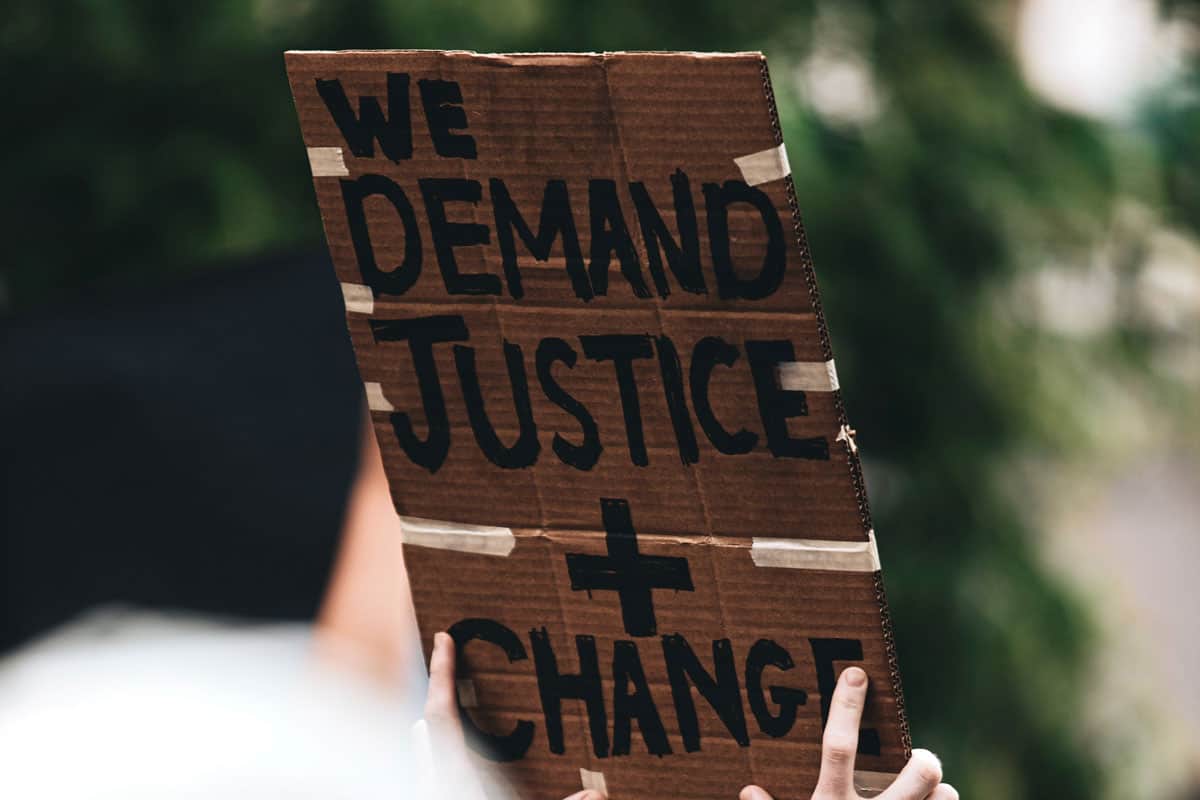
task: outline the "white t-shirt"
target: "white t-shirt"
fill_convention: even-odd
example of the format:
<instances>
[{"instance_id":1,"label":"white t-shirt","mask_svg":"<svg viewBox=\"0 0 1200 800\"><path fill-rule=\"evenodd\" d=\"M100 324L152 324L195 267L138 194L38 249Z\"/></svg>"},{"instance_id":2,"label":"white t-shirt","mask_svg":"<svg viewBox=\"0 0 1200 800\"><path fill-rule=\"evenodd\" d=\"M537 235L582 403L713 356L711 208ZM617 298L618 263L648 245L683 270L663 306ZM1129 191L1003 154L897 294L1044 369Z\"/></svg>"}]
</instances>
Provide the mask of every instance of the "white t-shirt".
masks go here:
<instances>
[{"instance_id":1,"label":"white t-shirt","mask_svg":"<svg viewBox=\"0 0 1200 800\"><path fill-rule=\"evenodd\" d=\"M392 693L314 663L311 630L304 626L230 626L199 619L126 612L97 614L0 661L0 798L50 800L173 800L177 798L306 798L335 799L462 798L479 794L469 769L431 769L428 743L413 726L419 715L418 699Z\"/></svg>"}]
</instances>

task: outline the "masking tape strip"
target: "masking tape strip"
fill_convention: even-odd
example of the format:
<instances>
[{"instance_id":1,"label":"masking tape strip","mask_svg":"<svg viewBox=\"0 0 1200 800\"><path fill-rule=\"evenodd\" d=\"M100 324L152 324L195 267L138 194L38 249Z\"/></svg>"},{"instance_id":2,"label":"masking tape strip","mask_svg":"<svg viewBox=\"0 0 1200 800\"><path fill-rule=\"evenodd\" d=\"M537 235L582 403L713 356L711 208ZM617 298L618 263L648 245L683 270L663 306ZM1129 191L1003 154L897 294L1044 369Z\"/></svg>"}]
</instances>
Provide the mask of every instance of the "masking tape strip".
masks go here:
<instances>
[{"instance_id":1,"label":"masking tape strip","mask_svg":"<svg viewBox=\"0 0 1200 800\"><path fill-rule=\"evenodd\" d=\"M867 542L848 542L817 540L770 538L753 538L750 553L756 567L767 567L850 572L875 572L881 569L874 532L870 530Z\"/></svg>"},{"instance_id":2,"label":"masking tape strip","mask_svg":"<svg viewBox=\"0 0 1200 800\"><path fill-rule=\"evenodd\" d=\"M778 364L780 387L785 390L814 391L832 392L840 388L834 361L831 359L824 362L782 362Z\"/></svg>"},{"instance_id":3,"label":"masking tape strip","mask_svg":"<svg viewBox=\"0 0 1200 800\"><path fill-rule=\"evenodd\" d=\"M460 679L456 681L456 687L459 704L464 708L474 708L478 707L478 702L475 685L471 679Z\"/></svg>"},{"instance_id":4,"label":"masking tape strip","mask_svg":"<svg viewBox=\"0 0 1200 800\"><path fill-rule=\"evenodd\" d=\"M790 165L788 159L785 144L779 146L733 159L735 163L741 172L744 180L748 185L755 186L784 178L791 174Z\"/></svg>"},{"instance_id":5,"label":"masking tape strip","mask_svg":"<svg viewBox=\"0 0 1200 800\"><path fill-rule=\"evenodd\" d=\"M368 406L371 411L391 412L395 410L393 405L387 400L380 383L366 381L364 385Z\"/></svg>"},{"instance_id":6,"label":"masking tape strip","mask_svg":"<svg viewBox=\"0 0 1200 800\"><path fill-rule=\"evenodd\" d=\"M607 798L608 794L605 778L603 772L597 771L591 771L584 768L580 768L580 776L582 787L584 790L590 789L598 792Z\"/></svg>"},{"instance_id":7,"label":"masking tape strip","mask_svg":"<svg viewBox=\"0 0 1200 800\"><path fill-rule=\"evenodd\" d=\"M464 524L401 516L402 540L404 544L431 548L505 557L509 555L515 546L515 538L510 528Z\"/></svg>"},{"instance_id":8,"label":"masking tape strip","mask_svg":"<svg viewBox=\"0 0 1200 800\"><path fill-rule=\"evenodd\" d=\"M307 152L313 177L331 177L348 176L349 172L344 162L342 147L308 147Z\"/></svg>"},{"instance_id":9,"label":"masking tape strip","mask_svg":"<svg viewBox=\"0 0 1200 800\"><path fill-rule=\"evenodd\" d=\"M346 311L367 314L372 314L374 310L374 296L370 287L364 285L341 282L340 284Z\"/></svg>"},{"instance_id":10,"label":"masking tape strip","mask_svg":"<svg viewBox=\"0 0 1200 800\"><path fill-rule=\"evenodd\" d=\"M874 797L886 790L898 776L896 773L888 773L863 770L855 770L853 777L854 788L859 794L865 797Z\"/></svg>"}]
</instances>

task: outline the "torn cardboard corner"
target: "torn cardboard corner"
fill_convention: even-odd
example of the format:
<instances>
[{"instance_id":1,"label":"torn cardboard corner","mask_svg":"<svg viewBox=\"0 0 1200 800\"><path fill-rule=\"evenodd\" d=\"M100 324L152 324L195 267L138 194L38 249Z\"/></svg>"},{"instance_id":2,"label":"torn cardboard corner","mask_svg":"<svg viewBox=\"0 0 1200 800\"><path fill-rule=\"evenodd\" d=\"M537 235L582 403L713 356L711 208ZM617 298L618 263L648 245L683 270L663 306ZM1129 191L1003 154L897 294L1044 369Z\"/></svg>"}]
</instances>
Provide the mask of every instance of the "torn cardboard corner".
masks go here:
<instances>
[{"instance_id":1,"label":"torn cardboard corner","mask_svg":"<svg viewBox=\"0 0 1200 800\"><path fill-rule=\"evenodd\" d=\"M844 665L860 663L873 678L857 764L866 792L900 769L909 749L896 662L855 442L842 409L840 386L799 225L791 174L762 55L610 54L477 55L463 51L288 53L288 68L319 203L374 424L402 527L413 596L426 645L435 630L450 630L461 648L458 697L481 760L529 796L566 796L585 786L613 795L729 798L751 781L787 797L812 790L831 686Z\"/></svg>"}]
</instances>

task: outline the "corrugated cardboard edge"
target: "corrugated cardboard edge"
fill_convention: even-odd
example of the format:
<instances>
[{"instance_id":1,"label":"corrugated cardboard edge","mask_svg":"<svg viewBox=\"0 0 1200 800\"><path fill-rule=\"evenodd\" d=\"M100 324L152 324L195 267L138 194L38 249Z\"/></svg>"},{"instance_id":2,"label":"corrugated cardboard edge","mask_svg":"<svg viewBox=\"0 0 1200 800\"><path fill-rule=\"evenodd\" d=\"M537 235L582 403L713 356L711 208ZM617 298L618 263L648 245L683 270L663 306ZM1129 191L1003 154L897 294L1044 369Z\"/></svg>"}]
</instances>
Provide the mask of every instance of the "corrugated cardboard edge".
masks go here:
<instances>
[{"instance_id":1,"label":"corrugated cardboard edge","mask_svg":"<svg viewBox=\"0 0 1200 800\"><path fill-rule=\"evenodd\" d=\"M338 59L345 57L392 59L400 55L468 56L513 63L528 64L574 62L602 59L609 56L623 56L630 55L642 57L658 56L671 58L683 56L701 59L764 58L761 50L729 51L659 51L655 50L577 51L539 51L487 52L464 49L404 48L387 49L361 49L321 50L291 49L284 51L285 62L289 64L293 58L308 58L315 57ZM366 69L375 69L372 64Z\"/></svg>"},{"instance_id":2,"label":"corrugated cardboard edge","mask_svg":"<svg viewBox=\"0 0 1200 800\"><path fill-rule=\"evenodd\" d=\"M802 222L793 176L789 174L785 179L787 196L793 217L793 229L816 323L823 359L830 362L834 358L824 312L822 307L810 249ZM880 616L881 630L889 666L891 686L905 760L911 758L912 743L896 652L893 629L881 571L875 573L875 587ZM860 459L857 449L847 448L847 460L859 510L864 536L874 529L866 494ZM776 145L783 145L784 140L766 58L760 59L762 84ZM833 393L840 424L845 428L849 425L840 388Z\"/></svg>"}]
</instances>

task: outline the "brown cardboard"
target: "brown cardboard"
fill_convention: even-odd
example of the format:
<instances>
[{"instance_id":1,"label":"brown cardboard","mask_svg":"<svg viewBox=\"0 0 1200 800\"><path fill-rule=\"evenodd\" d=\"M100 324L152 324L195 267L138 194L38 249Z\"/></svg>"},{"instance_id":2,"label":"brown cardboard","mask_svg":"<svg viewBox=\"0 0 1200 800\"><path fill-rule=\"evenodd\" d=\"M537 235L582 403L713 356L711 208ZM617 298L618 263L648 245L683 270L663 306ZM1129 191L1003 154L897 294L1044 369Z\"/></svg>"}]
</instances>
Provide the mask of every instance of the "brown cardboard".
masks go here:
<instances>
[{"instance_id":1,"label":"brown cardboard","mask_svg":"<svg viewBox=\"0 0 1200 800\"><path fill-rule=\"evenodd\" d=\"M348 328L375 409L372 413L397 511L451 526L408 520L405 550L423 640L449 629L461 643L461 697L469 726L506 740L504 771L524 797L565 797L600 772L611 797L732 798L748 781L763 784L781 798L808 796L816 780L824 697L837 670L857 662L873 677L857 768L864 773L895 773L910 752L899 681L857 453L832 370L832 357L791 179L774 153L783 142L762 54L645 53L481 55L462 51L288 52L287 64L335 270L348 292ZM431 318L458 338L432 345L449 438L448 446L403 445L404 427L434 443L416 373L421 347L410 347L411 320ZM563 700L561 746L551 746L554 707L549 652L562 675L580 673L594 646L598 675L570 685L600 690L603 701ZM560 228L540 260L518 231L507 266L500 246L508 197L536 237L545 197ZM699 275L661 255L660 281L650 269L663 235L687 249L688 198L694 211ZM444 202L449 227L437 230L426 193L436 178L443 192L479 191L478 201ZM448 247L466 280L444 277L435 241L484 236L487 242ZM614 334L638 356L622 366L598 358ZM607 287L591 269L593 239L610 242ZM711 697L680 682L685 663L709 675ZM771 686L806 692L791 724L772 722L796 695ZM714 363L711 337L720 337L737 360ZM353 220L360 189L377 190L363 201L358 245ZM528 414L509 375L525 372ZM636 393L641 436L627 432ZM776 361L799 362L781 384ZM413 247L420 240L422 269L414 281ZM716 274L727 248L733 277ZM760 278L750 296L730 296Z\"/></svg>"}]
</instances>

